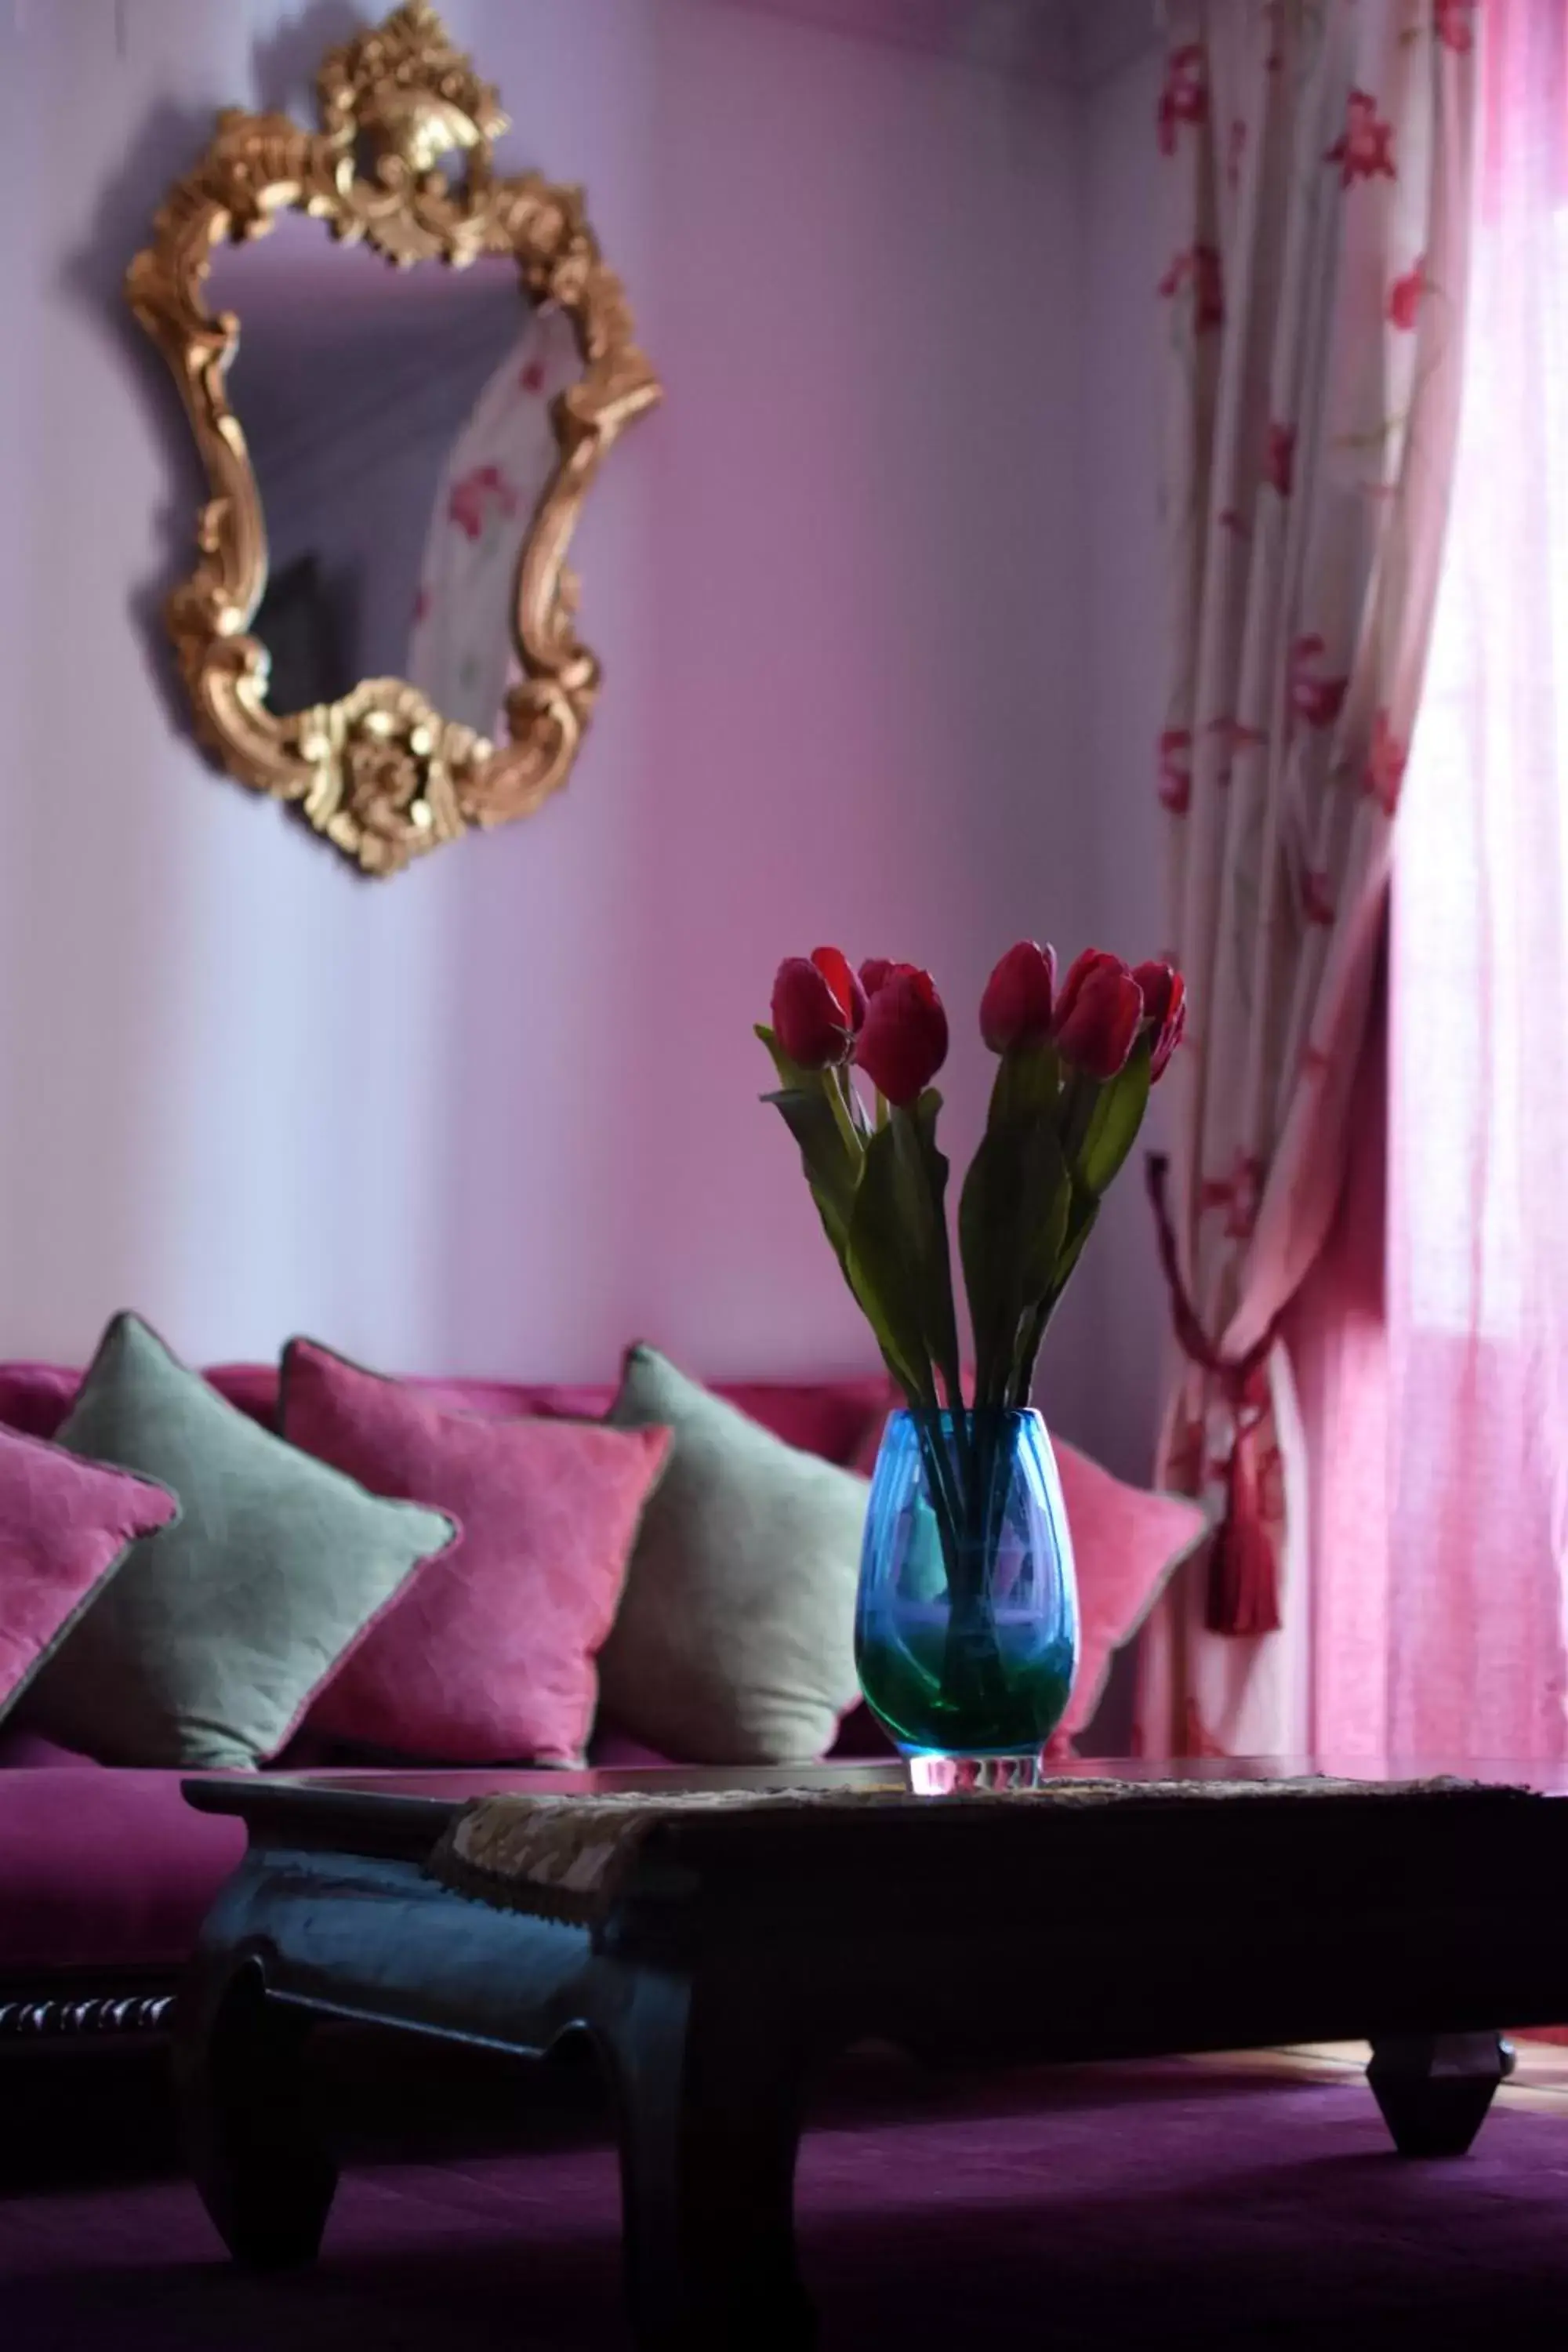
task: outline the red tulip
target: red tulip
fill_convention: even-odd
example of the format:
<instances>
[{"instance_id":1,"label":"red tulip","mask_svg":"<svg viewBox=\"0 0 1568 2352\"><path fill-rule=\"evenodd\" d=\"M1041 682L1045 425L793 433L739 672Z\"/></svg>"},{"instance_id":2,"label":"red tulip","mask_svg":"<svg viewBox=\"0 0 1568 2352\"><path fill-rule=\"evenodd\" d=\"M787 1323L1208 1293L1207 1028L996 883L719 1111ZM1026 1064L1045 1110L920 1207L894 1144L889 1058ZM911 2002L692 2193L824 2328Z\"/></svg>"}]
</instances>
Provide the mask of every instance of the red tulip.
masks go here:
<instances>
[{"instance_id":1,"label":"red tulip","mask_svg":"<svg viewBox=\"0 0 1568 2352\"><path fill-rule=\"evenodd\" d=\"M895 969L894 963L889 959L875 958L865 961L860 967L859 978L868 1000L876 994Z\"/></svg>"},{"instance_id":2,"label":"red tulip","mask_svg":"<svg viewBox=\"0 0 1568 2352\"><path fill-rule=\"evenodd\" d=\"M948 1026L945 1013L930 974L910 964L892 964L871 992L866 1019L856 1046L855 1058L882 1095L893 1105L906 1108L915 1102L942 1064L948 1048Z\"/></svg>"},{"instance_id":3,"label":"red tulip","mask_svg":"<svg viewBox=\"0 0 1568 2352\"><path fill-rule=\"evenodd\" d=\"M1089 950L1079 956L1068 972L1055 1011L1055 1038L1063 1058L1101 1082L1114 1076L1126 1063L1142 1016L1142 996L1133 974L1120 959L1103 950Z\"/></svg>"},{"instance_id":4,"label":"red tulip","mask_svg":"<svg viewBox=\"0 0 1568 2352\"><path fill-rule=\"evenodd\" d=\"M1132 972L1142 999L1142 1020L1151 1031L1151 1083L1161 1077L1184 1034L1186 1012L1184 981L1173 965L1152 960L1140 964Z\"/></svg>"},{"instance_id":5,"label":"red tulip","mask_svg":"<svg viewBox=\"0 0 1568 2352\"><path fill-rule=\"evenodd\" d=\"M984 1044L993 1052L1001 1055L1012 1047L1050 1036L1056 970L1055 950L1048 946L1043 950L1033 941L1020 941L1008 950L997 963L985 988L980 1006L980 1024Z\"/></svg>"},{"instance_id":6,"label":"red tulip","mask_svg":"<svg viewBox=\"0 0 1568 2352\"><path fill-rule=\"evenodd\" d=\"M772 1019L775 1035L785 1055L802 1069L815 1070L845 1061L867 1013L865 993L843 953L835 948L819 948L811 958L787 958L777 970L772 997Z\"/></svg>"},{"instance_id":7,"label":"red tulip","mask_svg":"<svg viewBox=\"0 0 1568 2352\"><path fill-rule=\"evenodd\" d=\"M827 981L837 1002L848 1009L852 1032L858 1034L865 1018L867 1004L867 993L847 957L837 948L820 947L813 950L811 961Z\"/></svg>"}]
</instances>

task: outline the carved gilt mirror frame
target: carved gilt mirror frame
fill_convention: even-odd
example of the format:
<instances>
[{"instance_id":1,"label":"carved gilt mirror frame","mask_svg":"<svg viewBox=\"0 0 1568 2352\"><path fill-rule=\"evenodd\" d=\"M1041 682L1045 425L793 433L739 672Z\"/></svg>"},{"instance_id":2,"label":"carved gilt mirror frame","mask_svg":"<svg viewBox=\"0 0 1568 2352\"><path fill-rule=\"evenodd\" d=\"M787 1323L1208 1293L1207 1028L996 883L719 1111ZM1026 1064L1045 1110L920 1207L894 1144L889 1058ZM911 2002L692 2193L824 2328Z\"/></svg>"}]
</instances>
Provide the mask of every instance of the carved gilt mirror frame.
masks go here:
<instances>
[{"instance_id":1,"label":"carved gilt mirror frame","mask_svg":"<svg viewBox=\"0 0 1568 2352\"><path fill-rule=\"evenodd\" d=\"M621 282L603 261L577 189L492 173L491 143L508 126L495 90L479 80L426 0L407 0L381 25L327 54L318 78L321 129L308 132L283 114L226 110L202 162L173 187L126 278L127 299L177 379L210 483L197 525L197 567L166 601L166 619L202 740L241 782L298 806L312 826L369 874L385 875L461 833L531 814L565 781L595 704L600 665L575 635L576 583L564 560L579 510L604 454L626 425L658 401L661 387L637 344ZM259 486L225 382L239 343L239 318L208 309L204 290L214 247L259 237L289 208L320 219L335 240L364 243L398 268L432 261L460 268L485 256L510 256L533 302L556 304L570 320L584 372L552 408L557 458L521 547L510 622L521 677L507 695L508 742L497 743L443 715L400 677L364 678L339 700L285 714L268 707L268 652L249 631L268 583L268 544ZM466 176L455 185L436 167L456 150L467 153Z\"/></svg>"}]
</instances>

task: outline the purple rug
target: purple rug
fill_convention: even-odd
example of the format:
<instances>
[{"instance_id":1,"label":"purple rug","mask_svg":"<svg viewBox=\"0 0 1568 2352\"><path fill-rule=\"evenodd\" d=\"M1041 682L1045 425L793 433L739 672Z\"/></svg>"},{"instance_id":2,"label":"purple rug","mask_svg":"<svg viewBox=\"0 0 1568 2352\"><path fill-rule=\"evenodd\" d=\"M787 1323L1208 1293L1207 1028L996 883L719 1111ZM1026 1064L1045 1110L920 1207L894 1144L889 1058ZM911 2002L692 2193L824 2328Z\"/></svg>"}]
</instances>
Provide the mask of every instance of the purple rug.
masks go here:
<instances>
[{"instance_id":1,"label":"purple rug","mask_svg":"<svg viewBox=\"0 0 1568 2352\"><path fill-rule=\"evenodd\" d=\"M803 2266L823 2317L823 2351L966 2352L970 2347L1322 2347L1561 2346L1568 2326L1568 2107L1495 2110L1468 2159L1414 2166L1392 2156L1371 2096L1354 2077L1292 2082L1174 2063L958 2083L899 2072L835 2086L803 2144L798 2198ZM505 2151L353 2157L315 2272L258 2283L229 2271L192 2189L175 2177L8 2189L0 2199L0 2343L14 2352L609 2352L628 2343L619 2307L617 2189L614 2156L599 2127L553 2103Z\"/></svg>"}]
</instances>

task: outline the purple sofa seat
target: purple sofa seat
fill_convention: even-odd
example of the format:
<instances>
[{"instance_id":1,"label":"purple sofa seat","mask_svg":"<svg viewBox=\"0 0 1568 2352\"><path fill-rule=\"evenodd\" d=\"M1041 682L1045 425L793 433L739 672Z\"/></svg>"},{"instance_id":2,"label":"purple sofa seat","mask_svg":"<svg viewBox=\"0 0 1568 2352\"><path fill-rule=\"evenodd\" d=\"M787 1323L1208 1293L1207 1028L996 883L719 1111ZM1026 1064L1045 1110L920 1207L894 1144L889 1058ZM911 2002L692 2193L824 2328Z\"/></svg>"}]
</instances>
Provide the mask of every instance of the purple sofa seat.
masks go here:
<instances>
[{"instance_id":1,"label":"purple sofa seat","mask_svg":"<svg viewBox=\"0 0 1568 2352\"><path fill-rule=\"evenodd\" d=\"M203 1917L243 1853L246 1835L239 1822L195 1812L182 1798L183 1771L110 1769L32 1735L0 1733L0 1982L84 1970L176 1971L189 1955ZM663 1765L670 1760L607 1725L592 1742L591 1760L615 1766ZM863 1757L891 1752L870 1717L858 1709L847 1719L834 1753Z\"/></svg>"},{"instance_id":2,"label":"purple sofa seat","mask_svg":"<svg viewBox=\"0 0 1568 2352\"><path fill-rule=\"evenodd\" d=\"M184 1802L180 1772L110 1769L39 1741L19 1755L15 1742L0 1750L0 1974L18 1979L86 1969L174 1970L184 1964L214 1895L244 1853L244 1827L237 1822L196 1814Z\"/></svg>"},{"instance_id":3,"label":"purple sofa seat","mask_svg":"<svg viewBox=\"0 0 1568 2352\"><path fill-rule=\"evenodd\" d=\"M244 1851L243 1825L195 1812L183 1801L180 1772L109 1768L24 1731L0 1729L0 1985L65 1991L82 1974L174 1977L187 1958L205 1914ZM788 1441L845 1464L855 1459L888 1409L887 1385L879 1378L797 1383L735 1383L721 1391ZM447 1408L504 1416L544 1410L595 1417L608 1409L614 1390L472 1381L422 1381L415 1384ZM0 1363L0 1422L46 1439L54 1435L77 1392L80 1372L52 1365ZM271 1365L220 1366L207 1375L229 1400L267 1426L275 1415L278 1374ZM590 1761L618 1765L662 1764L669 1761L604 1721L590 1744ZM890 1752L869 1716L858 1708L847 1719L835 1752L863 1756ZM313 1746L308 1734L279 1760L282 1769L353 1761Z\"/></svg>"}]
</instances>

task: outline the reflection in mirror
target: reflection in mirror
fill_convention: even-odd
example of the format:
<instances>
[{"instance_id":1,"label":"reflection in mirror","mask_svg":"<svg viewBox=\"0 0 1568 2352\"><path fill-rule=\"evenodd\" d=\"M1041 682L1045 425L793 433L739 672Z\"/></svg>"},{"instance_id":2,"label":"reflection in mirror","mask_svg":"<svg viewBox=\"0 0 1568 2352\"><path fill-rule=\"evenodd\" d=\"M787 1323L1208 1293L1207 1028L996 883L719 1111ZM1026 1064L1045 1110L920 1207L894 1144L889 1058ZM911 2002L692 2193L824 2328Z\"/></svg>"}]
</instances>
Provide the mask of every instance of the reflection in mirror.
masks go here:
<instances>
[{"instance_id":1,"label":"reflection in mirror","mask_svg":"<svg viewBox=\"0 0 1568 2352\"><path fill-rule=\"evenodd\" d=\"M408 677L445 716L504 740L504 690L516 673L511 641L513 581L523 536L557 457L548 403L582 372L568 321L556 310L534 311L509 257L482 258L469 268L399 271L364 247L338 245L320 221L285 212L267 236L215 249L206 295L213 310L237 314L240 339L227 383L258 480L268 542L269 581L253 627L272 657L268 706L280 714L338 699L365 677Z\"/></svg>"}]
</instances>

